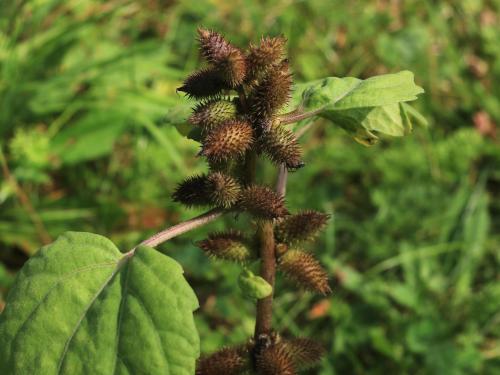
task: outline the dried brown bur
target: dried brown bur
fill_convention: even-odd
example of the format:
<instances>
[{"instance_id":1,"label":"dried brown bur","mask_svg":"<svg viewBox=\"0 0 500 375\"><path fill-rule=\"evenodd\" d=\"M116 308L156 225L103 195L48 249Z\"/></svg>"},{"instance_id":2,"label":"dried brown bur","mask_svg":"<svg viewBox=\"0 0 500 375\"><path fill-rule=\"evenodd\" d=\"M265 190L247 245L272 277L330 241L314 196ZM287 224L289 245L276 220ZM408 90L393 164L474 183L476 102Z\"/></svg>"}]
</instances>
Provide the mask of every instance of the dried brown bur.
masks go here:
<instances>
[{"instance_id":1,"label":"dried brown bur","mask_svg":"<svg viewBox=\"0 0 500 375\"><path fill-rule=\"evenodd\" d=\"M204 68L189 75L183 83L183 85L176 90L186 93L191 98L200 99L219 95L223 90L228 88L227 86L221 78L217 70L213 68Z\"/></svg>"},{"instance_id":2,"label":"dried brown bur","mask_svg":"<svg viewBox=\"0 0 500 375\"><path fill-rule=\"evenodd\" d=\"M187 206L191 207L196 206L211 206L228 208L235 204L239 198L241 188L238 182L232 177L220 172L215 172L208 175L200 175L189 177L180 184L172 195L174 201L182 203Z\"/></svg>"},{"instance_id":3,"label":"dried brown bur","mask_svg":"<svg viewBox=\"0 0 500 375\"><path fill-rule=\"evenodd\" d=\"M275 230L275 234L278 241L290 244L311 240L323 229L324 229L330 216L327 214L312 210L306 210L296 214L287 216L276 225Z\"/></svg>"},{"instance_id":4,"label":"dried brown bur","mask_svg":"<svg viewBox=\"0 0 500 375\"><path fill-rule=\"evenodd\" d=\"M245 78L246 72L246 62L244 54L237 48L232 45L220 34L216 32L201 28L198 29L201 56L202 55L209 63L215 66L222 80L228 84L232 88L234 88L241 84Z\"/></svg>"},{"instance_id":5,"label":"dried brown bur","mask_svg":"<svg viewBox=\"0 0 500 375\"><path fill-rule=\"evenodd\" d=\"M328 282L328 275L319 262L315 259L313 255L299 250L288 250L279 260L278 265L278 269L297 284L307 290L319 293L325 295L331 293L331 289Z\"/></svg>"},{"instance_id":6,"label":"dried brown bur","mask_svg":"<svg viewBox=\"0 0 500 375\"><path fill-rule=\"evenodd\" d=\"M271 67L281 62L284 58L285 54L286 38L279 36L281 37L265 37L261 38L260 44L256 45L250 44L249 51L247 56L248 68L248 74L247 81L258 79L260 75L266 72Z\"/></svg>"},{"instance_id":7,"label":"dried brown bur","mask_svg":"<svg viewBox=\"0 0 500 375\"><path fill-rule=\"evenodd\" d=\"M287 103L291 96L292 76L289 70L289 66L287 61L285 61L276 66L273 66L259 82L253 90L249 99L251 111L254 118L267 118L271 117L281 108Z\"/></svg>"},{"instance_id":8,"label":"dried brown bur","mask_svg":"<svg viewBox=\"0 0 500 375\"><path fill-rule=\"evenodd\" d=\"M210 160L216 162L222 162L234 158L241 157L250 147L254 140L252 127L247 121L231 120L224 123L220 126L209 133L203 142L200 154Z\"/></svg>"},{"instance_id":9,"label":"dried brown bur","mask_svg":"<svg viewBox=\"0 0 500 375\"><path fill-rule=\"evenodd\" d=\"M238 262L244 262L254 258L254 255L248 240L240 231L230 230L225 232L209 234L208 238L197 243L197 246L210 256L221 259Z\"/></svg>"},{"instance_id":10,"label":"dried brown bur","mask_svg":"<svg viewBox=\"0 0 500 375\"><path fill-rule=\"evenodd\" d=\"M249 357L246 346L238 346L236 347L224 348L208 356L201 357L198 361L195 374L198 375L234 375L245 374L249 367L249 363L248 359Z\"/></svg>"},{"instance_id":11,"label":"dried brown bur","mask_svg":"<svg viewBox=\"0 0 500 375\"><path fill-rule=\"evenodd\" d=\"M290 129L278 124L273 124L265 131L259 139L259 145L261 149L269 158L273 162L278 165L285 164L288 170L296 170L304 166L302 159L302 150L294 134Z\"/></svg>"},{"instance_id":12,"label":"dried brown bur","mask_svg":"<svg viewBox=\"0 0 500 375\"><path fill-rule=\"evenodd\" d=\"M249 212L256 217L264 219L272 219L281 217L288 214L288 211L285 206L284 198L268 187L264 186L254 185L242 190L238 204L238 207L245 211Z\"/></svg>"}]
</instances>

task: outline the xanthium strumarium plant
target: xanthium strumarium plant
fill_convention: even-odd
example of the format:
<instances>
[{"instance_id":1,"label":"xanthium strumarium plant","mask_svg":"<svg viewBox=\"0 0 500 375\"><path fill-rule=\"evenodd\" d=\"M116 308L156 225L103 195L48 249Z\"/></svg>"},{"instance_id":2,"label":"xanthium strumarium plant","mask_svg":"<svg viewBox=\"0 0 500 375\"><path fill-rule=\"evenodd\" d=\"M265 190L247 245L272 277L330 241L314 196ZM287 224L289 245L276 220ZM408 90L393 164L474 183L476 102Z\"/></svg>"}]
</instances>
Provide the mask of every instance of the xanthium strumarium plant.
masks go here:
<instances>
[{"instance_id":1,"label":"xanthium strumarium plant","mask_svg":"<svg viewBox=\"0 0 500 375\"><path fill-rule=\"evenodd\" d=\"M127 252L120 252L112 242L101 236L89 233L68 232L32 257L19 273L0 319L0 374L146 374L203 375L228 374L292 375L318 364L325 353L321 345L309 338L287 336L272 329L272 305L276 272L281 273L307 291L326 295L331 292L327 272L306 246L327 224L328 214L306 209L293 213L287 209L284 198L288 171L300 170L305 164L298 139L317 117L332 122L345 130L364 146L376 143L380 134L402 136L411 130L411 120L424 121L421 115L406 103L424 91L413 83L413 74L406 71L365 79L331 77L294 86L286 51L286 39L282 37L264 37L244 51L232 45L220 33L200 28L198 32L201 55L209 65L190 75L178 90L198 102L189 117L189 137L201 143L200 156L207 160L209 173L188 177L173 193L173 199L189 207L210 207L206 213L162 231ZM234 229L210 234L196 244L210 257L235 262L243 266L238 282L244 296L256 301L256 321L254 335L246 342L200 357L198 333L194 324L193 312L199 306L196 297L184 278L180 264L152 248L174 237L215 220L225 214L247 214L256 225L247 234ZM257 163L265 157L277 166L278 178L275 189L256 181ZM260 264L260 275L254 275L250 266L255 263ZM296 132L293 123L301 126Z\"/></svg>"}]
</instances>

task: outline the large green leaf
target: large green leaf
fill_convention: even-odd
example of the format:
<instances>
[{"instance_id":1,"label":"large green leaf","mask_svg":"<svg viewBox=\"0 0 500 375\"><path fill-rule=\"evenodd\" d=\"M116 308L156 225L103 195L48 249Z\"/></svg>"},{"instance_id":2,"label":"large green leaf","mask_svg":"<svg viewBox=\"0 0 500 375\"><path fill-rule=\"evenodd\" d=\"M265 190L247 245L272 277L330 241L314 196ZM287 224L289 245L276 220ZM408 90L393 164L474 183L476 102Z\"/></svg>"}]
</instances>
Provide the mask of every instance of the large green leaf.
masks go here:
<instances>
[{"instance_id":1,"label":"large green leaf","mask_svg":"<svg viewBox=\"0 0 500 375\"><path fill-rule=\"evenodd\" d=\"M408 71L403 71L398 73L377 76L364 80L351 77L341 78L331 77L297 86L295 96L300 95L303 109L307 111L314 111L317 115L332 121L346 130L358 141L369 146L376 142L380 133L392 136L402 136L411 130L411 117L415 118L420 122L425 122L419 114L405 102L415 100L424 90L415 84L412 73Z\"/></svg>"},{"instance_id":2,"label":"large green leaf","mask_svg":"<svg viewBox=\"0 0 500 375\"><path fill-rule=\"evenodd\" d=\"M192 375L199 352L199 338L193 321L193 312L198 306L197 298L183 277L180 265L170 258L148 247L138 247L133 254L122 254L109 239L94 234L69 232L59 238L52 244L41 249L21 270L9 295L6 307L0 318L0 373L16 375L39 374L43 375L114 374L145 374Z\"/></svg>"}]
</instances>

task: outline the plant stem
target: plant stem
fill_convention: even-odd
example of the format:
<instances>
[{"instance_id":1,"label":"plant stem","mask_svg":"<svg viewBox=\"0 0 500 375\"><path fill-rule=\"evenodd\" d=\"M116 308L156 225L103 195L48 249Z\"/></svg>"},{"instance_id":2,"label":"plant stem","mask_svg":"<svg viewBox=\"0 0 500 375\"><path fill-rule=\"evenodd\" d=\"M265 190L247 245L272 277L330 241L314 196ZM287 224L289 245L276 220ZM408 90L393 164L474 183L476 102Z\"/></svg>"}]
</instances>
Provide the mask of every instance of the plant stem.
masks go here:
<instances>
[{"instance_id":1,"label":"plant stem","mask_svg":"<svg viewBox=\"0 0 500 375\"><path fill-rule=\"evenodd\" d=\"M321 108L307 112L302 112L299 110L295 110L291 112L284 114L280 116L279 117L280 124L285 125L294 123L317 115L324 109Z\"/></svg>"},{"instance_id":2,"label":"plant stem","mask_svg":"<svg viewBox=\"0 0 500 375\"><path fill-rule=\"evenodd\" d=\"M157 246L175 237L209 223L215 220L227 212L220 208L215 208L198 216L168 228L162 231L143 241L138 245L133 248L129 253L133 253L136 248L141 245L153 247Z\"/></svg>"},{"instance_id":3,"label":"plant stem","mask_svg":"<svg viewBox=\"0 0 500 375\"><path fill-rule=\"evenodd\" d=\"M277 181L276 186L276 192L280 195L284 197L286 193L286 187L288 174L288 170L284 164L281 164L279 168L279 172Z\"/></svg>"},{"instance_id":4,"label":"plant stem","mask_svg":"<svg viewBox=\"0 0 500 375\"><path fill-rule=\"evenodd\" d=\"M269 296L263 299L258 300L257 305L257 312L255 328L255 340L262 334L269 334L272 329L272 317L273 299L275 279L276 270L275 243L273 227L272 221L267 221L267 220L260 223L257 235L260 242L260 253L261 263L260 276L268 282L273 288L273 293Z\"/></svg>"}]
</instances>

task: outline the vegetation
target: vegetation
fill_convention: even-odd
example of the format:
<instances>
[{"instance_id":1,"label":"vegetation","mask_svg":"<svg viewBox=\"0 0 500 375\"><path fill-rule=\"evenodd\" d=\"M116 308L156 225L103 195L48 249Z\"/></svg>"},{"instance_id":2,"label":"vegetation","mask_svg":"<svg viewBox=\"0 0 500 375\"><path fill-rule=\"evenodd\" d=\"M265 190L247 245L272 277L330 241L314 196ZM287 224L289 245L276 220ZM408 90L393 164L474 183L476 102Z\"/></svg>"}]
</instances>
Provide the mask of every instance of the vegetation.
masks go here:
<instances>
[{"instance_id":1,"label":"vegetation","mask_svg":"<svg viewBox=\"0 0 500 375\"><path fill-rule=\"evenodd\" d=\"M202 161L191 158L198 150L198 144L181 136L191 129L181 124L192 104L174 92L186 75L200 64L193 36L198 24L224 31L237 46L258 40L261 35L287 35L291 68L296 82L308 82L327 76L369 77L408 68L427 92L415 105L429 122L429 128L416 128L412 136L386 142L383 136L376 146L366 148L354 142L344 130L321 120L302 137L305 167L289 176L287 207L292 213L308 208L332 214L313 251L334 278L330 284L334 294L326 298L290 289L279 278L274 306L274 328L288 336L314 337L324 344L328 354L312 373L401 373L446 374L495 373L499 367L499 296L499 151L495 125L500 120L498 82L500 73L498 17L499 5L496 1L431 2L363 2L355 3L312 1L292 5L276 0L261 6L252 2L221 3L207 2L118 1L101 4L91 1L32 1L14 1L2 6L0 30L0 121L2 178L0 188L1 294L5 296L16 271L38 248L69 229L105 234L122 249L128 249L162 228L195 216L202 211L183 209L168 198L181 178L208 172ZM202 305L195 317L204 354L224 346L241 343L253 334L254 305L240 296L238 283L239 265L214 265L192 244L193 236L177 237L160 249L183 264L186 276ZM228 217L210 226L210 231L228 226L244 230L246 222ZM269 179L275 166L266 162L258 168L256 179ZM207 234L205 227L192 234L201 241ZM294 101L302 92L299 85L294 92Z\"/></svg>"}]
</instances>

